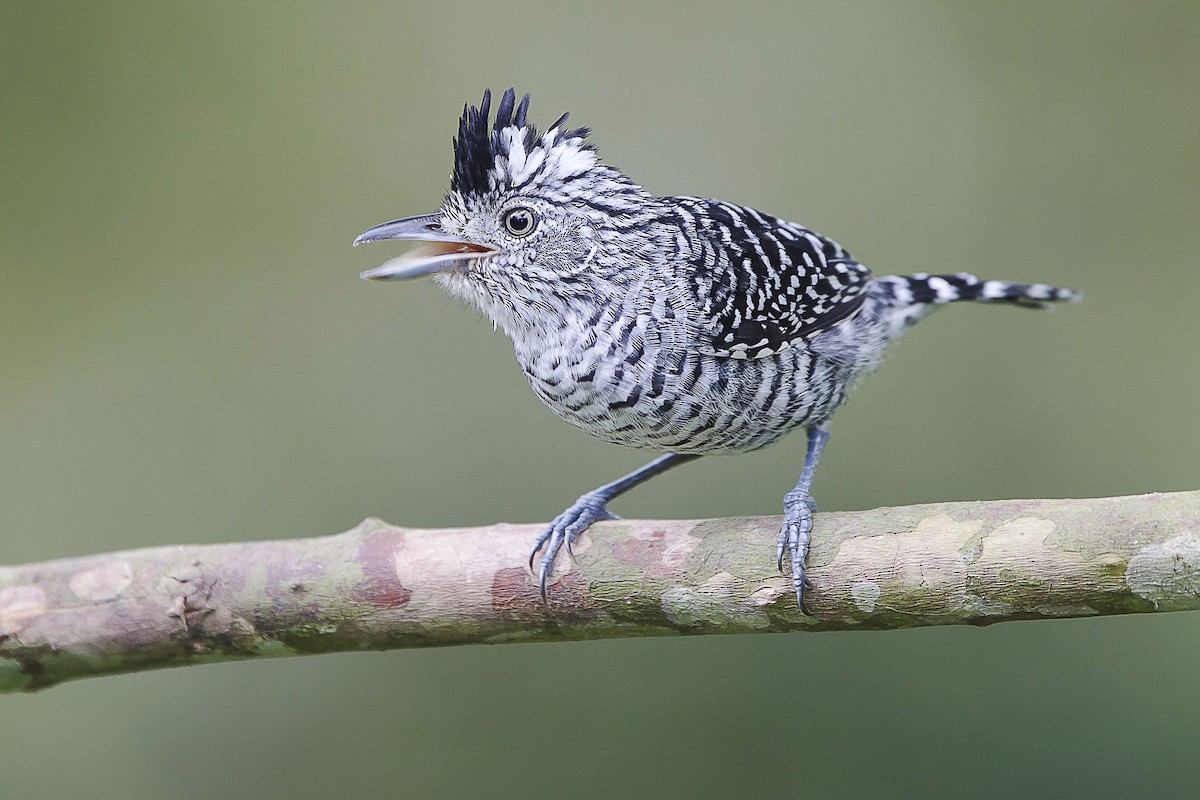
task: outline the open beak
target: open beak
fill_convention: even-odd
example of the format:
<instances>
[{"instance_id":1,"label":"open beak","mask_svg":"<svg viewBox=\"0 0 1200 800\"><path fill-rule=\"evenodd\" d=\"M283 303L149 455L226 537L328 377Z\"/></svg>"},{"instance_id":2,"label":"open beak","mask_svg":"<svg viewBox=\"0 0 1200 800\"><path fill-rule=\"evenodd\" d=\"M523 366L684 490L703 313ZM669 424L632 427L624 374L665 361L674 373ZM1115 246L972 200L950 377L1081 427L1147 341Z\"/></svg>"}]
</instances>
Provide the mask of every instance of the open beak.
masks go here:
<instances>
[{"instance_id":1,"label":"open beak","mask_svg":"<svg viewBox=\"0 0 1200 800\"><path fill-rule=\"evenodd\" d=\"M399 280L415 278L463 266L466 262L494 253L496 248L464 241L443 232L439 222L439 216L435 214L407 218L388 222L371 228L359 235L353 242L354 246L367 242L386 240L413 240L417 245L405 253L361 274L361 278L373 280Z\"/></svg>"}]
</instances>

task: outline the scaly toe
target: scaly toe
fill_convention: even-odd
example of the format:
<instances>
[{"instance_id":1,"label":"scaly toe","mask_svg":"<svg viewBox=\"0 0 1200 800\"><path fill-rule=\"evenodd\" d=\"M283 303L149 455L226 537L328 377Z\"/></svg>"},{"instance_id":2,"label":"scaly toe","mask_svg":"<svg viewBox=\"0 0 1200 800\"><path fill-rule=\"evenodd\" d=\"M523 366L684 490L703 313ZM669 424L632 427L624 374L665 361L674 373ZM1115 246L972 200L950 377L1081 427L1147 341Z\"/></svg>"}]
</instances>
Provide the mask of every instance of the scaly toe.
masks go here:
<instances>
[{"instance_id":1,"label":"scaly toe","mask_svg":"<svg viewBox=\"0 0 1200 800\"><path fill-rule=\"evenodd\" d=\"M800 609L806 615L811 615L804 600L805 589L811 587L805 573L805 560L808 552L812 526L812 516L816 505L806 492L794 491L786 495L784 501L784 519L777 545L777 567L782 573L785 550L790 557L793 586Z\"/></svg>"},{"instance_id":2,"label":"scaly toe","mask_svg":"<svg viewBox=\"0 0 1200 800\"><path fill-rule=\"evenodd\" d=\"M603 497L590 493L582 496L571 506L558 515L542 534L536 539L529 558L530 570L538 553L542 552L538 574L539 592L544 603L547 599L546 583L558 553L565 543L569 555L573 556L573 544L584 531L594 522L619 518L607 510Z\"/></svg>"}]
</instances>

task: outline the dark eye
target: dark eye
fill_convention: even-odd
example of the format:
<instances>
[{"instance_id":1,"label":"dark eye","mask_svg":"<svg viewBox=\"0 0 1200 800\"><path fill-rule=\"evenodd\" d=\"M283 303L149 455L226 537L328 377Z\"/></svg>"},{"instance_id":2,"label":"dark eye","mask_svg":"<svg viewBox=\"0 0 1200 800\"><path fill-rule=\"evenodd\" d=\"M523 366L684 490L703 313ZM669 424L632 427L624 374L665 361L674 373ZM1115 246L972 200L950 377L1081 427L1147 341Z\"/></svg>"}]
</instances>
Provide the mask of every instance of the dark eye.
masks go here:
<instances>
[{"instance_id":1,"label":"dark eye","mask_svg":"<svg viewBox=\"0 0 1200 800\"><path fill-rule=\"evenodd\" d=\"M503 222L508 233L515 237L524 237L531 233L535 224L535 215L531 209L524 207L515 207L504 213Z\"/></svg>"}]
</instances>

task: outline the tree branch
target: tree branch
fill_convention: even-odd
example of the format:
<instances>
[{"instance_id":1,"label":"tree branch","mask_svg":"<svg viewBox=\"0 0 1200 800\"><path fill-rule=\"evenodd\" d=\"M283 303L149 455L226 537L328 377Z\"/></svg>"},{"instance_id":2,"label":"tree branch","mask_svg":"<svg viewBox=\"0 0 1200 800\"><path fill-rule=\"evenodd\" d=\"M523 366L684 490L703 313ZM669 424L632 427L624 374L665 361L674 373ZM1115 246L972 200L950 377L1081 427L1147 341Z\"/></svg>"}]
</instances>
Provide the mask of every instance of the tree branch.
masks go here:
<instances>
[{"instance_id":1,"label":"tree branch","mask_svg":"<svg viewBox=\"0 0 1200 800\"><path fill-rule=\"evenodd\" d=\"M879 629L1200 608L1200 491L1084 500L1027 500L939 504L817 515L810 562L812 619L800 615L787 578L772 571L778 517L690 521L621 521L598 524L576 543L574 563L561 554L544 606L526 564L529 544L540 527L502 524L484 528L445 530L403 529L372 519L343 534L319 538L197 546L169 546L0 568L0 691L36 690L78 677L228 660L342 651L522 641L686 634Z\"/></svg>"}]
</instances>

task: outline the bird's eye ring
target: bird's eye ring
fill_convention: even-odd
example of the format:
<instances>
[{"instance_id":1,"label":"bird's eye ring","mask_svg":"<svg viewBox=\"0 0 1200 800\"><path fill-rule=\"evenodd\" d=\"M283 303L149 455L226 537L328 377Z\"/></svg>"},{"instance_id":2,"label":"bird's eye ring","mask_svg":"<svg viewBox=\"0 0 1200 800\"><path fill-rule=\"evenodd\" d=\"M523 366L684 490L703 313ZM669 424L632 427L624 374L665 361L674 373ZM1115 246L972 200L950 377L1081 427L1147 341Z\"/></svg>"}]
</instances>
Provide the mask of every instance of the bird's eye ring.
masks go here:
<instances>
[{"instance_id":1,"label":"bird's eye ring","mask_svg":"<svg viewBox=\"0 0 1200 800\"><path fill-rule=\"evenodd\" d=\"M535 226L536 218L533 210L526 207L517 207L507 210L503 217L503 223L508 233L513 236L518 238L527 236L532 232Z\"/></svg>"}]
</instances>

